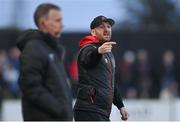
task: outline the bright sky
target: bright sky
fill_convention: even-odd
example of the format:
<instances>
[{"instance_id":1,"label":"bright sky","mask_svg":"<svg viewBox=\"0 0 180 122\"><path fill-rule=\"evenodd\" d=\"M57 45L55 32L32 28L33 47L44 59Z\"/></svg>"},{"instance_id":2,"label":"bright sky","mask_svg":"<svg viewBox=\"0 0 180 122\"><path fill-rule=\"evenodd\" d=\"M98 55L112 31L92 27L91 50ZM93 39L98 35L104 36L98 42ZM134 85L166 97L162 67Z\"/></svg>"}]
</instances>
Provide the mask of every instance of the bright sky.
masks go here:
<instances>
[{"instance_id":1,"label":"bright sky","mask_svg":"<svg viewBox=\"0 0 180 122\"><path fill-rule=\"evenodd\" d=\"M0 3L0 9L1 7L0 16L4 19L0 19L0 27L8 27L13 26L18 27L24 29L31 28L35 28L34 22L33 19L33 14L36 7L41 3L46 2L50 2L60 6L62 8L64 17L63 21L65 25L64 32L68 32L71 31L75 32L84 31L89 31L89 25L93 18L97 16L102 15L115 19L117 21L122 21L125 17L125 13L123 10L123 4L120 3L119 0L1 0Z\"/></svg>"}]
</instances>

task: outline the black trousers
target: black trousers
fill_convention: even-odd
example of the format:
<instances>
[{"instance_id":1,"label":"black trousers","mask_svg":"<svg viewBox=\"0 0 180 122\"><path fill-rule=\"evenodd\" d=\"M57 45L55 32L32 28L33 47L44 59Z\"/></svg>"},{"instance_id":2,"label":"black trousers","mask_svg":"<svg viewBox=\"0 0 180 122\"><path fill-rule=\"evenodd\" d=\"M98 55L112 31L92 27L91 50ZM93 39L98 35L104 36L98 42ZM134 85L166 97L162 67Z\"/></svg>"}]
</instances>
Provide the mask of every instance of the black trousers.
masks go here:
<instances>
[{"instance_id":1,"label":"black trousers","mask_svg":"<svg viewBox=\"0 0 180 122\"><path fill-rule=\"evenodd\" d=\"M75 110L74 113L74 117L75 121L110 121L110 120L107 116L103 116L103 115L98 113L89 111Z\"/></svg>"}]
</instances>

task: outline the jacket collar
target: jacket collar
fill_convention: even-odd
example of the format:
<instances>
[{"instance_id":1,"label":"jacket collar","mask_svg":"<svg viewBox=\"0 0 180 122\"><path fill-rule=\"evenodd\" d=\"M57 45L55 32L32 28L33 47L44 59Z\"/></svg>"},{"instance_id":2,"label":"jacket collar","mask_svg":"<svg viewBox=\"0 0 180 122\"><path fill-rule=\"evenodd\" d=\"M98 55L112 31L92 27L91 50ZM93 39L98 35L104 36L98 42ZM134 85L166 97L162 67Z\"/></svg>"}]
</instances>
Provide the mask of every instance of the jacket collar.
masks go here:
<instances>
[{"instance_id":1,"label":"jacket collar","mask_svg":"<svg viewBox=\"0 0 180 122\"><path fill-rule=\"evenodd\" d=\"M79 46L82 47L85 45L90 44L97 44L101 42L95 37L93 36L85 36L81 41L80 39Z\"/></svg>"}]
</instances>

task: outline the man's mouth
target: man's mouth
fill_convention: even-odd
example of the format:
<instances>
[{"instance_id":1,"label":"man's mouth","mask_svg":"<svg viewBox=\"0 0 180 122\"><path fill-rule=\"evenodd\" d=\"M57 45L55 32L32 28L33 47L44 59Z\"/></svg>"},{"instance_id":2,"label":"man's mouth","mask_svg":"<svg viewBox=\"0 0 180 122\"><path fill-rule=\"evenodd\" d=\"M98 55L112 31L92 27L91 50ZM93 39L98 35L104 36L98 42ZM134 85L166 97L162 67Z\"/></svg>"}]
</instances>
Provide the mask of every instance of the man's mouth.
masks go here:
<instances>
[{"instance_id":1,"label":"man's mouth","mask_svg":"<svg viewBox=\"0 0 180 122\"><path fill-rule=\"evenodd\" d=\"M56 36L60 36L61 34L61 32L56 32L55 34Z\"/></svg>"},{"instance_id":2,"label":"man's mouth","mask_svg":"<svg viewBox=\"0 0 180 122\"><path fill-rule=\"evenodd\" d=\"M106 33L102 34L106 37L110 37L110 34Z\"/></svg>"}]
</instances>

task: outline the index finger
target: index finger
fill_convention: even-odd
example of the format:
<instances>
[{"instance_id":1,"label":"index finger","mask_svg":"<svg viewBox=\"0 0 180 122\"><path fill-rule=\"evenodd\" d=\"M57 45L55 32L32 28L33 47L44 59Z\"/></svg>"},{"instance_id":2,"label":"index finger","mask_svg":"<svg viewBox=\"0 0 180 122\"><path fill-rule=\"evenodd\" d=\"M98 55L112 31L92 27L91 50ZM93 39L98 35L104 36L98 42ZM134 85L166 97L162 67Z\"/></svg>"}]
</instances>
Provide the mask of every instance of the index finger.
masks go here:
<instances>
[{"instance_id":1,"label":"index finger","mask_svg":"<svg viewBox=\"0 0 180 122\"><path fill-rule=\"evenodd\" d=\"M113 45L117 43L115 42L106 42L103 44L108 45Z\"/></svg>"}]
</instances>

